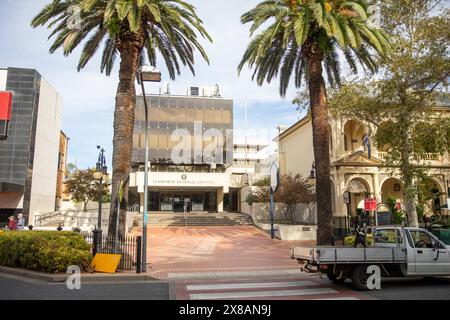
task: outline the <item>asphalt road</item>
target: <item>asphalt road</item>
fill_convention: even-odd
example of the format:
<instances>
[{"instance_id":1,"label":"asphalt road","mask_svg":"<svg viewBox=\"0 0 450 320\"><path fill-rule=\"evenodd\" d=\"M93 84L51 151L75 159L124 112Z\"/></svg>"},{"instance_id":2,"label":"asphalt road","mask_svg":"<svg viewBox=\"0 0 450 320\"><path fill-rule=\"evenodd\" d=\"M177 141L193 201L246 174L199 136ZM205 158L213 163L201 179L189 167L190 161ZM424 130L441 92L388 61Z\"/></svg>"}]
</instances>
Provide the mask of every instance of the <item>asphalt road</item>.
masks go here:
<instances>
[{"instance_id":1,"label":"asphalt road","mask_svg":"<svg viewBox=\"0 0 450 320\"><path fill-rule=\"evenodd\" d=\"M442 277L440 278L382 278L381 290L365 291L363 293L374 298L382 300L450 300L450 277ZM350 282L347 281L341 285L351 289L352 287Z\"/></svg>"},{"instance_id":2,"label":"asphalt road","mask_svg":"<svg viewBox=\"0 0 450 320\"><path fill-rule=\"evenodd\" d=\"M65 283L49 283L37 280L8 275L4 274L0 274L0 300L98 300L168 300L170 291L168 282L147 282L117 283L93 283L85 284L81 283L81 290L69 290Z\"/></svg>"}]
</instances>

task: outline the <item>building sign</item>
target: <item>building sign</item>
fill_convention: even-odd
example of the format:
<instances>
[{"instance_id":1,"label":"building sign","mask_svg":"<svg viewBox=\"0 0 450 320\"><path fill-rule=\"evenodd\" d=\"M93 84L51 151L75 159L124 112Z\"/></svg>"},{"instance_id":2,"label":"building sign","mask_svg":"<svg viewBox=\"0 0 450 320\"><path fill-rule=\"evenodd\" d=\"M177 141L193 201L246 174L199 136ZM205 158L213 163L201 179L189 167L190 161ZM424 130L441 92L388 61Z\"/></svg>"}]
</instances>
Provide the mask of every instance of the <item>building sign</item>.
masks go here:
<instances>
[{"instance_id":1,"label":"building sign","mask_svg":"<svg viewBox=\"0 0 450 320\"><path fill-rule=\"evenodd\" d=\"M0 92L0 120L6 121L10 121L11 119L12 105L12 93L10 92Z\"/></svg>"},{"instance_id":2,"label":"building sign","mask_svg":"<svg viewBox=\"0 0 450 320\"><path fill-rule=\"evenodd\" d=\"M217 188L223 188L225 193L227 192L230 184L230 175L223 173L178 173L156 172L151 172L149 175L149 186L162 188L167 187L175 187L186 188L190 187ZM139 172L131 175L130 183L130 187L137 186L139 190L143 190L144 180L144 172Z\"/></svg>"},{"instance_id":3,"label":"building sign","mask_svg":"<svg viewBox=\"0 0 450 320\"><path fill-rule=\"evenodd\" d=\"M370 198L366 198L364 201L364 210L367 211L376 211L377 209L377 200L375 199Z\"/></svg>"},{"instance_id":4,"label":"building sign","mask_svg":"<svg viewBox=\"0 0 450 320\"><path fill-rule=\"evenodd\" d=\"M0 92L0 140L3 140L7 138L8 132L9 121L11 120L12 100L12 93L10 92Z\"/></svg>"},{"instance_id":5,"label":"building sign","mask_svg":"<svg viewBox=\"0 0 450 320\"><path fill-rule=\"evenodd\" d=\"M272 192L275 192L278 186L279 182L279 169L276 163L274 162L273 162L271 167L270 174L271 179L270 180L270 185Z\"/></svg>"}]
</instances>

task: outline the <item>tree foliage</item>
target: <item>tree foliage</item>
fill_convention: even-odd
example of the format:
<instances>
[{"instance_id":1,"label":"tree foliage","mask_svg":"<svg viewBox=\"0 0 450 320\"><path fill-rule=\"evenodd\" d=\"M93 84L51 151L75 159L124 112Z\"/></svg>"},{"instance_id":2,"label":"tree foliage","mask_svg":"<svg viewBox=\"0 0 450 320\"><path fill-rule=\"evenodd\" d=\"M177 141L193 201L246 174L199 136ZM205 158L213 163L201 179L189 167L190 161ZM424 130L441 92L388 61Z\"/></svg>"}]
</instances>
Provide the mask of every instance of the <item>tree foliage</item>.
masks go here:
<instances>
[{"instance_id":1,"label":"tree foliage","mask_svg":"<svg viewBox=\"0 0 450 320\"><path fill-rule=\"evenodd\" d=\"M202 45L198 42L197 33L211 41L210 37L204 28L201 20L195 12L195 7L188 3L180 0L106 0L53 0L38 13L31 23L33 27L48 25L53 30L49 38L55 39L50 49L50 54L62 49L65 56L70 55L85 40L78 66L78 71L84 68L102 46L101 72L111 75L119 50L123 47L126 37L130 38L132 34L139 36L141 43L136 43L141 49L140 65L144 63L146 57L152 66L156 66L157 52L161 53L171 79L175 79L176 75L180 75L180 65L186 65L194 75L194 50L197 49L205 60L209 61ZM80 22L79 28L75 25L74 5L80 9Z\"/></svg>"},{"instance_id":2,"label":"tree foliage","mask_svg":"<svg viewBox=\"0 0 450 320\"><path fill-rule=\"evenodd\" d=\"M72 175L69 180L66 181L66 192L71 195L71 199L76 202L83 203L84 212L87 212L87 204L91 201L99 201L100 190L102 193L102 202L109 202L110 196L108 185L105 181L101 187L99 181L94 180L93 170L88 169L86 170L76 170Z\"/></svg>"},{"instance_id":3,"label":"tree foliage","mask_svg":"<svg viewBox=\"0 0 450 320\"><path fill-rule=\"evenodd\" d=\"M416 1L412 0L388 0L383 2L382 11L385 28L392 36L393 53L382 67L381 77L375 80L365 78L348 82L339 89L334 91L329 103L330 108L335 115L364 120L368 123L373 141L380 151L386 152L385 162L394 171L400 171L405 188L405 205L410 225L417 226L418 222L415 203L415 199L418 193L418 185L430 168L427 153L442 154L450 150L450 121L443 113L435 112L439 100L448 99L447 93L441 91L446 87L450 72L449 50L450 46L450 21L449 10L439 7L439 1L435 0Z\"/></svg>"},{"instance_id":4,"label":"tree foliage","mask_svg":"<svg viewBox=\"0 0 450 320\"><path fill-rule=\"evenodd\" d=\"M293 220L295 211L297 205L302 204L309 206L315 202L315 195L311 187L306 180L299 175L281 175L280 182L278 188L274 194L274 202L279 203L282 207L283 213L285 218L289 218ZM269 211L270 199L270 178L266 178L254 184L257 188L254 192L250 193L247 199L247 204L259 203L263 204L266 210Z\"/></svg>"},{"instance_id":5,"label":"tree foliage","mask_svg":"<svg viewBox=\"0 0 450 320\"><path fill-rule=\"evenodd\" d=\"M366 69L375 72L377 68L377 62L369 50L373 49L383 56L389 51L390 46L387 34L374 24L370 23L369 4L366 0L346 1L300 0L270 0L262 2L253 9L245 13L241 19L242 23L251 23L250 34L254 35L256 31L264 26L264 30L255 36L249 45L239 66L240 72L247 63L254 70L253 77L260 86L266 81L270 83L274 77L280 76L280 94L284 97L292 76L297 88L301 87L303 78L308 79L308 56L315 51L320 52L323 56L323 60L328 80L331 85L340 84L341 80L340 50L352 71L356 73L358 63L362 64Z\"/></svg>"}]
</instances>

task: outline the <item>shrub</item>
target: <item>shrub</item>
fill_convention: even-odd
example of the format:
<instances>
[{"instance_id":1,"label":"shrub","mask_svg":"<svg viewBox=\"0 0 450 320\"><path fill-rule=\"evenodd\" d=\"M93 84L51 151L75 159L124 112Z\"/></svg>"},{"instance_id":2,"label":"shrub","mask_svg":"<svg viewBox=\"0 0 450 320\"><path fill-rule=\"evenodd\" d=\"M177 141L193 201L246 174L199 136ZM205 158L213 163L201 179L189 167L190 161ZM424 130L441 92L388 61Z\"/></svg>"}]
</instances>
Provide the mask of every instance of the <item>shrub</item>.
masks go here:
<instances>
[{"instance_id":1,"label":"shrub","mask_svg":"<svg viewBox=\"0 0 450 320\"><path fill-rule=\"evenodd\" d=\"M81 235L73 232L43 231L23 231L19 232L5 232L0 237L0 265L23 268L50 273L62 273L66 272L67 268L72 265L77 265L83 270L87 269L91 260L90 248Z\"/></svg>"},{"instance_id":2,"label":"shrub","mask_svg":"<svg viewBox=\"0 0 450 320\"><path fill-rule=\"evenodd\" d=\"M349 246L353 247L355 242L355 236L348 236L344 238L344 244L345 246ZM373 239L372 234L367 234L366 243L369 246L371 246L373 242Z\"/></svg>"}]
</instances>

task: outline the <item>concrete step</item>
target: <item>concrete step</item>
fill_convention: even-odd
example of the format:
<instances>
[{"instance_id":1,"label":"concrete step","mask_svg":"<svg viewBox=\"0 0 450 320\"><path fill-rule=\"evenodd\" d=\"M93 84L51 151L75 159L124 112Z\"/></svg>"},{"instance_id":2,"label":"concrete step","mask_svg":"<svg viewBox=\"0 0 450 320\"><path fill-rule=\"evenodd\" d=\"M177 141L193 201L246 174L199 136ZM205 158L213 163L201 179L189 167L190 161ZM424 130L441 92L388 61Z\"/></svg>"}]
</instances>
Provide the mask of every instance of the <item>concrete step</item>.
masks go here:
<instances>
[{"instance_id":1,"label":"concrete step","mask_svg":"<svg viewBox=\"0 0 450 320\"><path fill-rule=\"evenodd\" d=\"M183 215L177 214L157 214L151 213L149 216L149 220L148 224L151 226L222 226L249 226L254 224L251 216L244 214L211 214L207 213L201 214L195 213L186 215L186 219ZM137 216L134 221L134 225L138 226L142 224L142 216Z\"/></svg>"}]
</instances>

